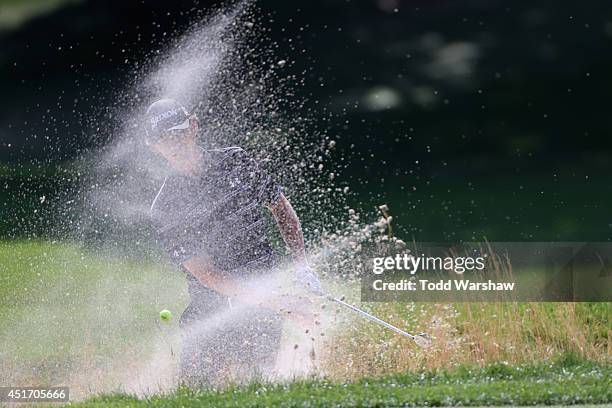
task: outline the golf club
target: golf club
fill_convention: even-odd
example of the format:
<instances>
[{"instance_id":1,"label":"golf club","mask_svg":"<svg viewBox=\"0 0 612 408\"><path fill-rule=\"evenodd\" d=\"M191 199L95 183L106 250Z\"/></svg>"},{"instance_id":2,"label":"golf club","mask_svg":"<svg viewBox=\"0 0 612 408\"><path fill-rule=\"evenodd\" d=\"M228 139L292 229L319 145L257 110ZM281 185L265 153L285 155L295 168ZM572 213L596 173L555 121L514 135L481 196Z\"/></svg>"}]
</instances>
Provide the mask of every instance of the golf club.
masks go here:
<instances>
[{"instance_id":1,"label":"golf club","mask_svg":"<svg viewBox=\"0 0 612 408\"><path fill-rule=\"evenodd\" d=\"M421 333L414 335L406 332L374 316L352 305L347 303L342 300L327 294L323 296L325 296L328 300L336 302L358 313L362 316L369 320L395 332L414 341L418 346L422 348L426 348L431 346L431 340L429 336L425 333Z\"/></svg>"}]
</instances>

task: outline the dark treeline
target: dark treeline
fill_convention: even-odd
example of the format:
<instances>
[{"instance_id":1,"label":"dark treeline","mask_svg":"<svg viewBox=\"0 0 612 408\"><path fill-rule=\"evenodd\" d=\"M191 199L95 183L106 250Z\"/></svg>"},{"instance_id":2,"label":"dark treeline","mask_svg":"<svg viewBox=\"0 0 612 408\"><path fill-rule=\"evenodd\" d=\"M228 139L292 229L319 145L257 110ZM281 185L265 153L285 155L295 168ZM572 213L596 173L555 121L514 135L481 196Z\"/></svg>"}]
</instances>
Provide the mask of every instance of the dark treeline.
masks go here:
<instances>
[{"instance_id":1,"label":"dark treeline","mask_svg":"<svg viewBox=\"0 0 612 408\"><path fill-rule=\"evenodd\" d=\"M349 138L364 153L383 150L392 157L405 148L415 152L423 161L482 153L504 156L570 153L610 148L607 95L612 85L609 74L612 67L612 4L603 1L584 4L553 1L520 2L508 1L415 1L385 0L292 2L264 0L259 3L261 20L270 27L270 46L276 47L280 59L292 59L295 72L306 72L306 87L302 89L321 125ZM128 81L130 68L183 30L216 2L91 0L74 3L29 21L20 27L0 34L0 74L3 91L0 113L0 143L3 160L26 158L69 158L90 142L117 90ZM306 51L298 54L287 46L289 38Z\"/></svg>"},{"instance_id":2,"label":"dark treeline","mask_svg":"<svg viewBox=\"0 0 612 408\"><path fill-rule=\"evenodd\" d=\"M584 2L545 0L526 2L494 0L453 1L449 0L312 0L303 2L264 0L257 2L258 27L266 27L263 36L280 60L288 60L287 73L303 76L305 85L295 90L296 97L307 99L303 113L313 119L314 136L324 131L338 142L336 158L343 160L338 182L355 190L354 202L357 208L372 208L383 201L389 203L410 235L422 239L480 239L484 236L506 240L609 240L612 224L605 222L609 184L612 124L607 95L612 89L612 3L605 1ZM118 103L117 96L132 79L134 67L222 3L213 1L123 0L81 0L33 18L18 27L0 32L0 72L2 95L0 102L0 162L68 161L101 140L98 133L113 121L111 116ZM11 191L22 191L20 178L7 187L6 206L15 205ZM6 209L12 218L5 217L6 224L14 227L21 213Z\"/></svg>"}]
</instances>

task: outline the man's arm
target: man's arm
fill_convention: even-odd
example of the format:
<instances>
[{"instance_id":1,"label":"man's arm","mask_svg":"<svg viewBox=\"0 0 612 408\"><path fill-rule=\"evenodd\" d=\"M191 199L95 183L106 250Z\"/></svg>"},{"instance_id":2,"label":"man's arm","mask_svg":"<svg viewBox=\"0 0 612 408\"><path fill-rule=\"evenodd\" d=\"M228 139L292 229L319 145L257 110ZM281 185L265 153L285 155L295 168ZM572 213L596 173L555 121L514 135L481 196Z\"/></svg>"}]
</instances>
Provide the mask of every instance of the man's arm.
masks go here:
<instances>
[{"instance_id":1,"label":"man's arm","mask_svg":"<svg viewBox=\"0 0 612 408\"><path fill-rule=\"evenodd\" d=\"M311 308L311 304L307 298L291 296L280 293L265 287L256 281L251 282L233 278L225 277L223 272L215 268L208 257L201 255L196 255L180 264L201 283L205 286L219 293L240 303L268 309L274 312L283 314L292 319L304 325L310 326L313 322L314 317Z\"/></svg>"},{"instance_id":2,"label":"man's arm","mask_svg":"<svg viewBox=\"0 0 612 408\"><path fill-rule=\"evenodd\" d=\"M294 209L286 197L281 193L278 201L274 204L268 207L276 220L277 225L285 243L290 251L296 264L296 279L303 284L310 290L319 294L321 293L321 285L319 280L308 264L306 257L304 239L299 219Z\"/></svg>"},{"instance_id":3,"label":"man's arm","mask_svg":"<svg viewBox=\"0 0 612 408\"><path fill-rule=\"evenodd\" d=\"M278 202L268 207L274 217L280 232L296 263L305 263L306 261L304 239L299 219L291 204L285 196L281 192Z\"/></svg>"}]
</instances>

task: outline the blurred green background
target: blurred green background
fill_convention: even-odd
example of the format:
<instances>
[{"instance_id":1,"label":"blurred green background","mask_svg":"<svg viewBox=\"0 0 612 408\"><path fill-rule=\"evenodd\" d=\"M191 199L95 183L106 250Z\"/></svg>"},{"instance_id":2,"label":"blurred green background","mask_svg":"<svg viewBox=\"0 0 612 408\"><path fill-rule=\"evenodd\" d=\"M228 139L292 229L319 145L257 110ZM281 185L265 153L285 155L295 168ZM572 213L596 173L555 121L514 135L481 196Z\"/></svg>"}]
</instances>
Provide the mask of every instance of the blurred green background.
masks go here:
<instances>
[{"instance_id":1,"label":"blurred green background","mask_svg":"<svg viewBox=\"0 0 612 408\"><path fill-rule=\"evenodd\" d=\"M569 1L331 0L299 2L264 0L256 3L270 32L266 34L278 57L293 60L292 71L305 77L305 86L295 91L307 101L303 112L314 117L313 128L326 129L329 136L338 141L337 164L341 171L337 181L352 188L351 206L368 210L384 202L390 206L403 239L429 240L568 241L609 241L612 229L607 203L611 194L611 120L608 95L612 87L612 3L604 1L581 3ZM126 55L133 61L142 60L168 37L180 35L198 13L220 3L211 1L111 0L0 0L0 194L0 233L1 237L45 236L51 226L39 206L40 200L51 200L70 188L78 174L72 161L100 143L100 124L105 124L118 90L131 80Z\"/></svg>"}]
</instances>

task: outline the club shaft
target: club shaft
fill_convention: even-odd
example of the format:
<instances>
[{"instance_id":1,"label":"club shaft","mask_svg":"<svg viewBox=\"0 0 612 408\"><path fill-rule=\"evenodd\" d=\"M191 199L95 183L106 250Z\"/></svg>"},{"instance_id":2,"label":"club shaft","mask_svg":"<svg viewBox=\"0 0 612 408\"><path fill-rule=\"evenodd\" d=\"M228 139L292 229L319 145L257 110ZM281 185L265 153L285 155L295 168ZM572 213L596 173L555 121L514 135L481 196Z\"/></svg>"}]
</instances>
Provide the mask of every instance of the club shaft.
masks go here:
<instances>
[{"instance_id":1,"label":"club shaft","mask_svg":"<svg viewBox=\"0 0 612 408\"><path fill-rule=\"evenodd\" d=\"M329 296L328 298L360 314L364 317L371 321L389 329L401 335L409 338L413 340L415 339L415 336L400 329L372 315L360 309L337 298Z\"/></svg>"}]
</instances>

